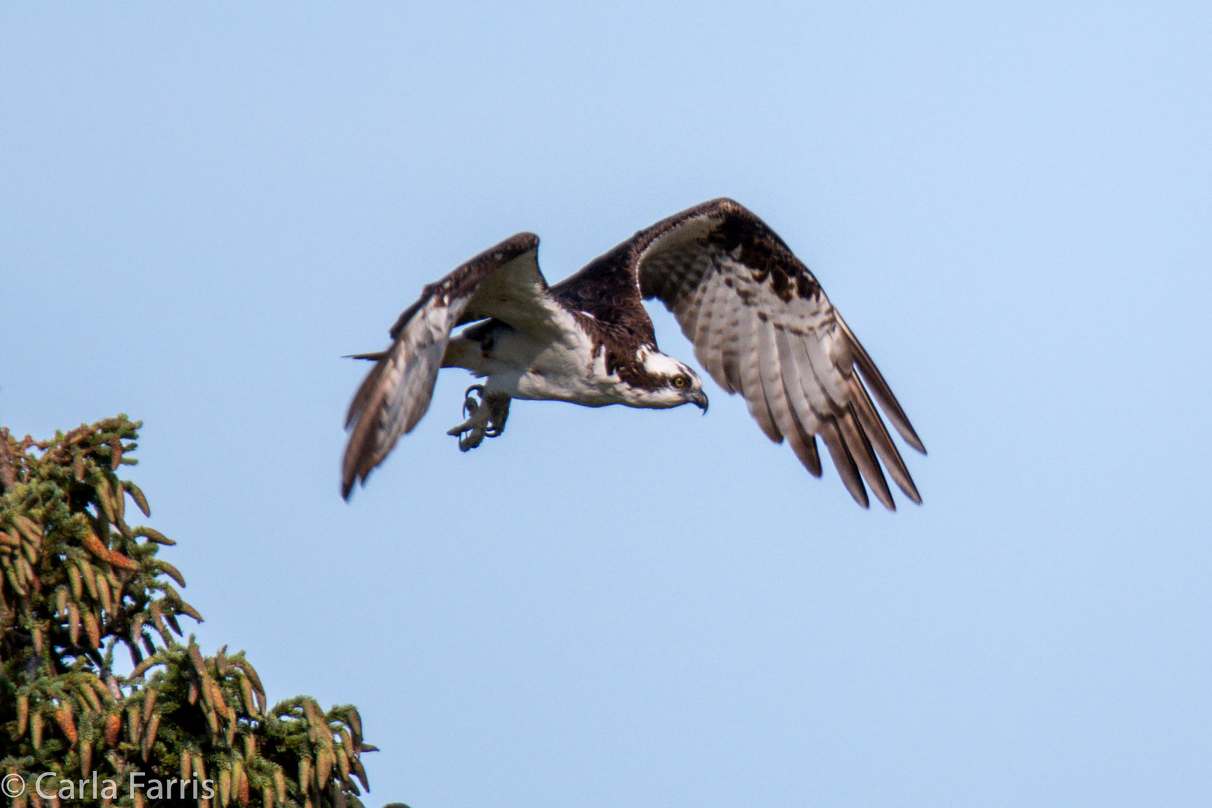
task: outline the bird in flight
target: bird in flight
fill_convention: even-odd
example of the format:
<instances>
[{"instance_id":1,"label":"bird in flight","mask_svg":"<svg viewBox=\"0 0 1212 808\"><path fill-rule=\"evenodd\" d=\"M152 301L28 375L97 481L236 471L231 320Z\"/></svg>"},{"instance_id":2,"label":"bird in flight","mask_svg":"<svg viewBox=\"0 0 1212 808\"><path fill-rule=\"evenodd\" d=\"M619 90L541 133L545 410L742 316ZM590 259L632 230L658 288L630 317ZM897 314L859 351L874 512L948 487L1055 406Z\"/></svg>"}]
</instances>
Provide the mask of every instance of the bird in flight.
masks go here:
<instances>
[{"instance_id":1,"label":"bird in flight","mask_svg":"<svg viewBox=\"0 0 1212 808\"><path fill-rule=\"evenodd\" d=\"M762 431L776 444L786 440L807 470L818 478L823 470L815 437L820 436L850 494L863 508L869 505L867 486L890 511L896 508L880 463L908 498L920 504L920 495L872 399L908 444L924 454L926 449L878 369L807 268L763 221L735 201L717 198L649 226L555 286L548 286L537 265L538 236L522 232L483 252L424 289L420 298L402 313L390 331L392 344L382 352L355 355L375 363L353 398L345 421L350 434L342 466L342 494L346 499L389 454L400 436L411 431L428 409L440 368L463 367L484 381L467 389L463 422L449 431L464 452L503 432L511 400L558 400L594 407L616 404L657 410L692 403L706 411L708 403L700 377L686 364L660 352L643 300L658 297L675 316L703 368L729 393L741 393Z\"/></svg>"}]
</instances>

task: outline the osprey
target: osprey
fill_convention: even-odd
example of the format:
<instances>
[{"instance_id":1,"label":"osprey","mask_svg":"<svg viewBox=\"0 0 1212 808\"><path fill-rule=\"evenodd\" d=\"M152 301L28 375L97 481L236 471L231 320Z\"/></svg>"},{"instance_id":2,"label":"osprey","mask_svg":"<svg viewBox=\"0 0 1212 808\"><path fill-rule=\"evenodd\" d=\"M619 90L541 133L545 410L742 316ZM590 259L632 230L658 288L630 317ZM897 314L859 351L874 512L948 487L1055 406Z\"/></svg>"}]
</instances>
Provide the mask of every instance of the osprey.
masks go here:
<instances>
[{"instance_id":1,"label":"osprey","mask_svg":"<svg viewBox=\"0 0 1212 808\"><path fill-rule=\"evenodd\" d=\"M805 266L763 221L735 201L717 198L647 227L559 284L549 287L538 268L538 236L522 232L487 250L424 289L421 298L404 311L390 331L393 343L383 352L355 356L376 361L351 402L345 425L351 433L342 467L342 496L348 499L355 480L363 482L427 411L440 367L463 367L485 381L467 389L463 422L449 431L464 452L503 432L512 399L557 400L595 407L613 404L660 409L692 403L706 411L708 402L698 375L685 364L660 352L642 300L657 297L673 312L702 366L728 393L743 393L754 420L773 442L787 441L808 471L819 478L822 469L815 436L821 436L848 491L865 508L869 502L864 480L887 509L896 510L880 461L903 492L920 505L920 495L872 400L872 396L907 444L924 454L926 450L878 369Z\"/></svg>"}]
</instances>

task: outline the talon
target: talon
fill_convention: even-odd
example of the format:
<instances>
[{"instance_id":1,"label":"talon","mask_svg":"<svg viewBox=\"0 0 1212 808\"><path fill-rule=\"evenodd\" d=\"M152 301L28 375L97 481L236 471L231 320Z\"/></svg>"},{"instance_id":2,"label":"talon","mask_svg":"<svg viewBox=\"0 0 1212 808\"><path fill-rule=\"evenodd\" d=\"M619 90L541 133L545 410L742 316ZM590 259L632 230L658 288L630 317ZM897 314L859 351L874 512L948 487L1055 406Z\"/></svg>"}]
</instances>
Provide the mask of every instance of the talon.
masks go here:
<instances>
[{"instance_id":1,"label":"talon","mask_svg":"<svg viewBox=\"0 0 1212 808\"><path fill-rule=\"evenodd\" d=\"M461 435L458 443L460 451L465 452L477 447L481 444L484 436L484 429L476 429L468 430L465 434Z\"/></svg>"},{"instance_id":2,"label":"talon","mask_svg":"<svg viewBox=\"0 0 1212 808\"><path fill-rule=\"evenodd\" d=\"M487 437L496 437L502 434L508 418L510 399L504 396L486 399L485 404L488 410L486 433Z\"/></svg>"},{"instance_id":3,"label":"talon","mask_svg":"<svg viewBox=\"0 0 1212 808\"><path fill-rule=\"evenodd\" d=\"M473 385L466 390L463 408L464 417L467 419L474 419L476 413L482 405L483 401L483 391L484 389L482 385Z\"/></svg>"},{"instance_id":4,"label":"talon","mask_svg":"<svg viewBox=\"0 0 1212 808\"><path fill-rule=\"evenodd\" d=\"M496 437L502 435L508 413L510 399L505 396L486 396L483 385L473 385L466 392L463 410L466 421L448 430L447 434L458 437L459 449L464 452L479 446L486 437Z\"/></svg>"}]
</instances>

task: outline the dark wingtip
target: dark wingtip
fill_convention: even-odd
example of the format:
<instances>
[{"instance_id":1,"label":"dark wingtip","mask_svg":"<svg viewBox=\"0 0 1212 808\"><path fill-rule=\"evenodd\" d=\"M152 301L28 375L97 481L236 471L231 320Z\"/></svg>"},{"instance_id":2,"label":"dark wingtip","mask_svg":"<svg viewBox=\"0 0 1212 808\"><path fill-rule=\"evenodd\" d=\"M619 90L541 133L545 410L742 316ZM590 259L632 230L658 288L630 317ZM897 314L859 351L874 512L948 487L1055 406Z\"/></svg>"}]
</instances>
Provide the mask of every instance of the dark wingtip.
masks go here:
<instances>
[{"instance_id":1,"label":"dark wingtip","mask_svg":"<svg viewBox=\"0 0 1212 808\"><path fill-rule=\"evenodd\" d=\"M361 482L364 486L368 472L360 472L360 463L354 450L355 442L359 437L356 430L345 450L346 451L342 462L341 475L341 496L348 503L351 499L356 483Z\"/></svg>"},{"instance_id":2,"label":"dark wingtip","mask_svg":"<svg viewBox=\"0 0 1212 808\"><path fill-rule=\"evenodd\" d=\"M903 439L914 449L924 456L928 454L926 448L918 435L906 418L902 429L894 420L894 425L900 433Z\"/></svg>"}]
</instances>

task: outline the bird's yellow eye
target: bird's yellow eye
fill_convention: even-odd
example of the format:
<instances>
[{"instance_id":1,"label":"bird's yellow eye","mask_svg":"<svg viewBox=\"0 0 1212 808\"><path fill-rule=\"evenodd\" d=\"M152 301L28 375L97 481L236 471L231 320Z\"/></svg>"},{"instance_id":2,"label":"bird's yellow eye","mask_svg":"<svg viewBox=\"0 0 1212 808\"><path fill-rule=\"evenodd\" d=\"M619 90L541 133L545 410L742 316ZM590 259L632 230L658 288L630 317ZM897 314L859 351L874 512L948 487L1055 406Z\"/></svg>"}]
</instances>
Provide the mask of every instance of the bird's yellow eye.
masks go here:
<instances>
[{"instance_id":1,"label":"bird's yellow eye","mask_svg":"<svg viewBox=\"0 0 1212 808\"><path fill-rule=\"evenodd\" d=\"M685 388L689 383L688 377L679 375L679 376L674 377L673 382L674 386L678 388Z\"/></svg>"}]
</instances>

